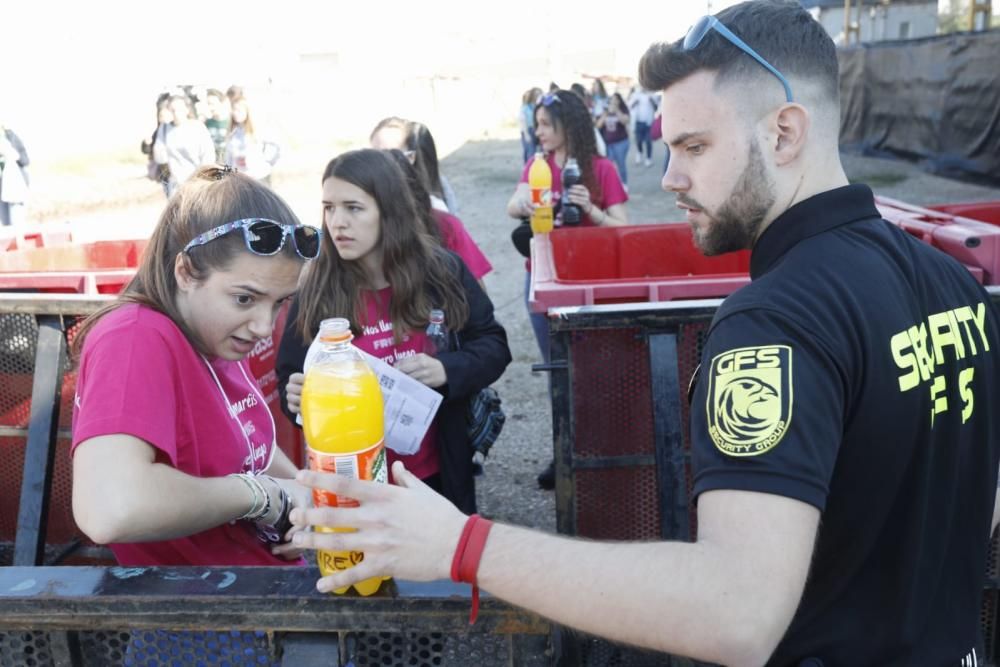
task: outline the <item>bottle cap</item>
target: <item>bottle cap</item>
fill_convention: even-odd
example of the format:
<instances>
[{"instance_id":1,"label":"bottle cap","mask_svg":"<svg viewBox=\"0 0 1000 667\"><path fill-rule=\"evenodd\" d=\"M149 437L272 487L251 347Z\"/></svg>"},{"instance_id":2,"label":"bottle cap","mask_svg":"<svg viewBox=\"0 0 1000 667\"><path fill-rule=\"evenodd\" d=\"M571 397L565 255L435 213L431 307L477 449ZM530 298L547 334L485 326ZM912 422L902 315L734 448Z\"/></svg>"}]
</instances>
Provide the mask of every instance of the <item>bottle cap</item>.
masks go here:
<instances>
[{"instance_id":1,"label":"bottle cap","mask_svg":"<svg viewBox=\"0 0 1000 667\"><path fill-rule=\"evenodd\" d=\"M350 329L350 322L344 318L331 318L321 321L318 336L319 340L325 342L343 342L353 340L353 335Z\"/></svg>"}]
</instances>

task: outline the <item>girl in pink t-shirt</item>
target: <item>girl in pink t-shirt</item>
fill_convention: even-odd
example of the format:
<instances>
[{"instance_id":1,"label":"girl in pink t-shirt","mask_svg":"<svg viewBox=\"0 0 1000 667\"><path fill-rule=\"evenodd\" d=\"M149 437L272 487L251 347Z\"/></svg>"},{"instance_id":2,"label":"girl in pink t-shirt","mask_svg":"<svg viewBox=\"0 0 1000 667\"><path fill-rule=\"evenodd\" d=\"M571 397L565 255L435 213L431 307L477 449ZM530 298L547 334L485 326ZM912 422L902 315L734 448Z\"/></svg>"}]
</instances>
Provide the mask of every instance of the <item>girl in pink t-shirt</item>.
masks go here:
<instances>
[{"instance_id":1,"label":"girl in pink t-shirt","mask_svg":"<svg viewBox=\"0 0 1000 667\"><path fill-rule=\"evenodd\" d=\"M402 460L408 469L444 495L464 512L476 511L472 453L466 434L466 409L470 398L500 377L511 358L504 329L494 319L493 306L463 261L443 248L429 232L401 170L386 151L367 149L345 153L329 163L322 178L325 231L319 256L306 273L297 298L290 311L278 354L277 371L285 407L291 417L299 412L303 380L302 369L308 346L323 319L340 316L351 321L354 344L441 393L444 400L417 453L402 457L389 449L389 461ZM425 332L432 308L443 310L453 343L448 350L429 354L425 349Z\"/></svg>"},{"instance_id":2,"label":"girl in pink t-shirt","mask_svg":"<svg viewBox=\"0 0 1000 667\"><path fill-rule=\"evenodd\" d=\"M573 91L559 90L544 96L535 108L536 135L552 174L552 192L554 205L558 212L566 201L579 207L582 212L580 226L614 226L628 224L626 208L627 193L613 163L597 154L591 115L583 101ZM529 218L533 210L528 182L528 175L532 161L524 165L520 181L507 205L507 214L516 219ZM530 264L526 261L525 305L543 359L548 363L550 354L548 325L544 313L533 313L528 306L528 295L531 281ZM568 192L562 192L562 169L569 157L575 157L579 166L583 182L570 188ZM540 487L554 489L554 465L550 464L538 479Z\"/></svg>"},{"instance_id":3,"label":"girl in pink t-shirt","mask_svg":"<svg viewBox=\"0 0 1000 667\"><path fill-rule=\"evenodd\" d=\"M406 157L402 150L391 149L386 151L401 169L415 201L417 212L427 230L442 246L458 255L485 290L482 278L492 270L492 265L470 235L459 218L444 211L433 207L430 196L423 184L416 169Z\"/></svg>"},{"instance_id":4,"label":"girl in pink t-shirt","mask_svg":"<svg viewBox=\"0 0 1000 667\"><path fill-rule=\"evenodd\" d=\"M289 206L264 185L227 167L203 167L169 199L135 276L115 302L87 319L75 342L79 356L72 432L74 520L98 544L108 544L122 565L279 565L303 561L291 542L287 515L291 507L309 505L311 493L293 480L297 468L276 445L274 421L245 360L256 344L270 337L276 312L295 291L303 263L319 253L320 229L299 224Z\"/></svg>"}]
</instances>

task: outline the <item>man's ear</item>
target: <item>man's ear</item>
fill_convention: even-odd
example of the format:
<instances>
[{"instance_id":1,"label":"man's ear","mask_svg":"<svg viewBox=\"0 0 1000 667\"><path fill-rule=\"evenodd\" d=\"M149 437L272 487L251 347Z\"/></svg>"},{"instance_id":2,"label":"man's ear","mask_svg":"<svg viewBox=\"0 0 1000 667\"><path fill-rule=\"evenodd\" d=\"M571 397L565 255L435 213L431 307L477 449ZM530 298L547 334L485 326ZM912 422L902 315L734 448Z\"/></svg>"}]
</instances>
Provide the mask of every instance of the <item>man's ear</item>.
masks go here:
<instances>
[{"instance_id":1,"label":"man's ear","mask_svg":"<svg viewBox=\"0 0 1000 667\"><path fill-rule=\"evenodd\" d=\"M782 106L775 115L772 130L776 136L774 147L774 158L776 166L784 166L790 163L800 156L804 150L808 139L811 126L811 119L808 111L801 104L789 103Z\"/></svg>"},{"instance_id":2,"label":"man's ear","mask_svg":"<svg viewBox=\"0 0 1000 667\"><path fill-rule=\"evenodd\" d=\"M175 260L174 271L175 279L179 289L186 292L191 290L196 286L198 281L192 275L191 270L190 261L186 253L182 252L176 256Z\"/></svg>"}]
</instances>

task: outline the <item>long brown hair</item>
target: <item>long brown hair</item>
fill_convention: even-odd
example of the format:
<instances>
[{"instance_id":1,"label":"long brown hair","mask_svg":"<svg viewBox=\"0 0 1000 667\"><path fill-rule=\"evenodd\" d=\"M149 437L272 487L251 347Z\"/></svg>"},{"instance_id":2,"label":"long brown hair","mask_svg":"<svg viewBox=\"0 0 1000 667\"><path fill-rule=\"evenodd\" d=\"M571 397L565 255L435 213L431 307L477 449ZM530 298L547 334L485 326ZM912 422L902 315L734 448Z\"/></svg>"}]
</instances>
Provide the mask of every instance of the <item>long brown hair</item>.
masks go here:
<instances>
[{"instance_id":1,"label":"long brown hair","mask_svg":"<svg viewBox=\"0 0 1000 667\"><path fill-rule=\"evenodd\" d=\"M231 99L231 110L230 121L231 127L229 135L231 137L239 127L242 127L245 136L249 138L255 138L255 130L250 106L246 98L242 96L237 96ZM244 104L246 112L246 118L239 126L232 118L232 109L238 104Z\"/></svg>"},{"instance_id":2,"label":"long brown hair","mask_svg":"<svg viewBox=\"0 0 1000 667\"><path fill-rule=\"evenodd\" d=\"M413 152L414 156L413 164L425 188L429 194L443 199L444 195L435 143L432 135L427 127L421 123L397 117L387 117L379 122L369 137L373 138L380 130L389 128L401 130L403 136L405 149Z\"/></svg>"},{"instance_id":3,"label":"long brown hair","mask_svg":"<svg viewBox=\"0 0 1000 667\"><path fill-rule=\"evenodd\" d=\"M84 338L101 317L124 304L133 303L145 305L166 315L183 331L195 347L200 347L199 341L185 324L175 302L178 289L175 273L176 259L188 242L198 235L223 224L246 218L265 218L286 224L297 225L299 221L289 206L276 193L255 179L220 166L209 166L201 168L171 196L145 249L137 272L115 301L89 316L84 322L74 341L74 352L78 354L82 350ZM196 281L203 281L215 270L225 270L240 252L248 252L242 233L232 232L183 254L183 259L190 274ZM280 254L301 261L291 242L287 239Z\"/></svg>"},{"instance_id":4,"label":"long brown hair","mask_svg":"<svg viewBox=\"0 0 1000 667\"><path fill-rule=\"evenodd\" d=\"M577 94L567 90L559 90L554 94L543 99L535 106L536 124L538 112L544 109L554 127L563 131L567 157L573 157L578 161L583 183L591 194L591 200L600 201L603 196L602 188L596 178L592 167L593 161L598 157L594 132L593 120L584 102Z\"/></svg>"},{"instance_id":5,"label":"long brown hair","mask_svg":"<svg viewBox=\"0 0 1000 667\"><path fill-rule=\"evenodd\" d=\"M395 342L399 343L405 333L427 327L431 308L443 308L449 328L457 331L465 325L469 315L469 307L464 290L451 265L459 260L442 249L420 223L415 201L400 169L386 152L370 149L346 152L330 162L323 173L322 182L333 177L355 185L375 199L381 226L376 251L382 254L384 274L392 289L389 311ZM362 291L372 289L360 262L342 260L333 244L331 233L324 233L320 254L307 269L297 298L299 307L296 325L304 341L311 341L322 320L331 317L347 317L356 336L360 334L366 318Z\"/></svg>"}]
</instances>

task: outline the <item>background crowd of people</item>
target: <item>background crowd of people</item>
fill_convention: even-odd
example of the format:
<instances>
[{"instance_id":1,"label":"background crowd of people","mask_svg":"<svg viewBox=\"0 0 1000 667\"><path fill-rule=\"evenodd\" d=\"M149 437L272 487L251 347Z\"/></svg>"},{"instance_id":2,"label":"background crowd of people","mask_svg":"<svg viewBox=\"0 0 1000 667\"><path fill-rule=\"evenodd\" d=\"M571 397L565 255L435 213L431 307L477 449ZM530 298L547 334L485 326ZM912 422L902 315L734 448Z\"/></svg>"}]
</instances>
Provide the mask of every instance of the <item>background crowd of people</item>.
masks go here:
<instances>
[{"instance_id":1,"label":"background crowd of people","mask_svg":"<svg viewBox=\"0 0 1000 667\"><path fill-rule=\"evenodd\" d=\"M609 94L603 80L599 77L594 77L589 91L582 83L575 83L568 89L583 101L593 122L598 155L610 158L616 167L622 183L627 189L628 179L628 154L633 140L635 145L634 166L651 166L652 148L651 132L658 119L659 95L646 90L639 84L630 86L618 84L618 90ZM523 93L518 116L523 159L528 162L539 146L534 110L544 95L542 89L534 86ZM558 84L550 83L549 94L559 89Z\"/></svg>"},{"instance_id":2,"label":"background crowd of people","mask_svg":"<svg viewBox=\"0 0 1000 667\"><path fill-rule=\"evenodd\" d=\"M279 144L262 132L255 124L250 103L241 87L233 85L225 93L213 88L202 89L186 86L161 93L156 100L156 128L149 139L142 142L142 152L148 156L147 177L160 183L168 197L200 167L217 163L231 166L266 184L270 183L271 172L281 153Z\"/></svg>"}]
</instances>

